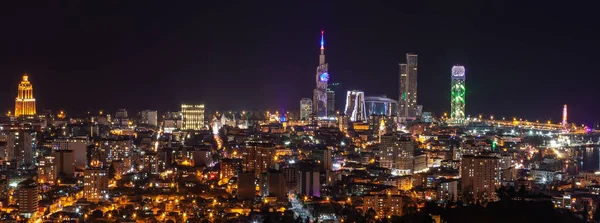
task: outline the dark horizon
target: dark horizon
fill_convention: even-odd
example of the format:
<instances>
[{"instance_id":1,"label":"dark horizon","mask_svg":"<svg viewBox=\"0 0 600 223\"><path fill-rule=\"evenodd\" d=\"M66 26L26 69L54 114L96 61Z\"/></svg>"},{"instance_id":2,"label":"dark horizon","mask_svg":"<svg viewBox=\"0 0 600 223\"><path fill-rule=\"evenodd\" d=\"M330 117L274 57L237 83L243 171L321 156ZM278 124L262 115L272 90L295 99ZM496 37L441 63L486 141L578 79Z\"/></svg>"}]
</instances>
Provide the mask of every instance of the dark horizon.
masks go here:
<instances>
[{"instance_id":1,"label":"dark horizon","mask_svg":"<svg viewBox=\"0 0 600 223\"><path fill-rule=\"evenodd\" d=\"M180 103L206 103L207 110L278 109L298 111L300 98L311 97L318 63L320 31L325 29L325 46L326 60L329 64L330 82L339 82L343 87L336 92L336 109L342 107L346 90L361 89L368 96L383 95L398 100L399 63L404 63L405 52L419 54L418 89L418 104L437 115L450 111L450 69L455 63L466 67L466 112L473 116L494 114L496 118L518 116L531 120L559 122L563 105L569 104L569 121L590 125L599 119L600 106L593 102L600 91L594 84L599 81L594 64L599 61L600 37L591 7L529 3L516 1L488 2L469 1L449 2L372 3L368 4L320 2L312 2L298 5L285 2L189 3L149 1L139 2L67 2L30 4L26 2L9 2L1 11L3 34L0 39L5 45L0 53L0 72L4 77L0 98L2 111L13 110L17 86L23 73L27 72L33 85L38 112L45 108L55 111L62 109L71 114L102 109L111 112L122 107L133 113L146 109L162 111L178 110Z\"/></svg>"}]
</instances>

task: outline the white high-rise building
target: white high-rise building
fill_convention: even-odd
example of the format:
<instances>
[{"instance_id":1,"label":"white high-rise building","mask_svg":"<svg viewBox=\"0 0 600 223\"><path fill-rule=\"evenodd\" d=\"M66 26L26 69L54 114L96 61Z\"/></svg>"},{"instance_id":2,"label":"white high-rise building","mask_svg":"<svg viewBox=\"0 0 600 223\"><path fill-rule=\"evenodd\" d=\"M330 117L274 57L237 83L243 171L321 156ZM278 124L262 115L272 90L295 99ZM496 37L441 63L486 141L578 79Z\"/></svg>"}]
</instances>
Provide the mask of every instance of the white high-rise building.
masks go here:
<instances>
[{"instance_id":1,"label":"white high-rise building","mask_svg":"<svg viewBox=\"0 0 600 223\"><path fill-rule=\"evenodd\" d=\"M364 92L355 90L351 91L348 91L347 93L345 111L345 115L349 116L350 120L354 122L363 122L367 120L365 107Z\"/></svg>"},{"instance_id":2,"label":"white high-rise building","mask_svg":"<svg viewBox=\"0 0 600 223\"><path fill-rule=\"evenodd\" d=\"M312 102L310 98L302 98L300 102L300 119L305 120L312 114Z\"/></svg>"}]
</instances>

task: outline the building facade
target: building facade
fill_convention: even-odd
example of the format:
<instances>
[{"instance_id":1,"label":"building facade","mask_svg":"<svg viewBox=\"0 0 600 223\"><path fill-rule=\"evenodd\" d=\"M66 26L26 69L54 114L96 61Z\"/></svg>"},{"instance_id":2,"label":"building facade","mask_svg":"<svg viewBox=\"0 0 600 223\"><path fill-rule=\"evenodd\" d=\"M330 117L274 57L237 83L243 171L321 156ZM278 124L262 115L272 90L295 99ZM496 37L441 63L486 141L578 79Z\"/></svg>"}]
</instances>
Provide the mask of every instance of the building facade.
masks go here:
<instances>
[{"instance_id":1,"label":"building facade","mask_svg":"<svg viewBox=\"0 0 600 223\"><path fill-rule=\"evenodd\" d=\"M106 170L101 168L87 168L84 172L84 195L87 200L91 202L98 202L102 200L108 199L108 178Z\"/></svg>"},{"instance_id":2,"label":"building facade","mask_svg":"<svg viewBox=\"0 0 600 223\"><path fill-rule=\"evenodd\" d=\"M462 192L467 194L477 200L496 200L496 190L500 185L500 173L499 158L495 157L470 155L466 155L461 157L461 167L460 171L461 179L461 186Z\"/></svg>"},{"instance_id":3,"label":"building facade","mask_svg":"<svg viewBox=\"0 0 600 223\"><path fill-rule=\"evenodd\" d=\"M8 134L7 140L6 151L6 157L8 161L13 161L17 163L17 167L21 168L25 168L33 163L33 146L35 139L31 132L27 130L11 130Z\"/></svg>"},{"instance_id":4,"label":"building facade","mask_svg":"<svg viewBox=\"0 0 600 223\"><path fill-rule=\"evenodd\" d=\"M56 167L56 171L57 175L55 176L59 177L70 178L68 179L74 178L75 174L74 167L74 160L73 151L71 150L55 150L51 153L54 158L54 164Z\"/></svg>"},{"instance_id":5,"label":"building facade","mask_svg":"<svg viewBox=\"0 0 600 223\"><path fill-rule=\"evenodd\" d=\"M376 115L390 116L394 116L397 115L397 110L398 106L396 101L392 99L388 98L384 95L385 96L369 96L365 97L365 100L367 116Z\"/></svg>"},{"instance_id":6,"label":"building facade","mask_svg":"<svg viewBox=\"0 0 600 223\"><path fill-rule=\"evenodd\" d=\"M285 184L284 174L280 171L273 169L269 169L267 172L262 174L261 179L261 192L262 196L272 196L276 197L278 201L280 200L282 201L287 200L287 192Z\"/></svg>"},{"instance_id":7,"label":"building facade","mask_svg":"<svg viewBox=\"0 0 600 223\"><path fill-rule=\"evenodd\" d=\"M22 80L18 86L18 91L15 103L15 111L14 113L16 117L25 116L31 116L36 115L36 106L35 99L33 95L33 88L31 83L29 82L27 73L22 78Z\"/></svg>"},{"instance_id":8,"label":"building facade","mask_svg":"<svg viewBox=\"0 0 600 223\"><path fill-rule=\"evenodd\" d=\"M54 185L56 178L57 173L54 161L54 157L52 156L44 156L39 159L37 168L38 172L38 182L41 184L47 184Z\"/></svg>"},{"instance_id":9,"label":"building facade","mask_svg":"<svg viewBox=\"0 0 600 223\"><path fill-rule=\"evenodd\" d=\"M255 198L256 194L256 182L255 173L253 172L240 172L238 173L237 182L237 199L240 200L252 200Z\"/></svg>"},{"instance_id":10,"label":"building facade","mask_svg":"<svg viewBox=\"0 0 600 223\"><path fill-rule=\"evenodd\" d=\"M416 54L412 54L408 53L406 56L406 64L400 64L400 93L398 103L399 104L398 115L402 120L407 120L416 119L417 115L417 77L418 57Z\"/></svg>"},{"instance_id":11,"label":"building facade","mask_svg":"<svg viewBox=\"0 0 600 223\"><path fill-rule=\"evenodd\" d=\"M335 109L335 92L331 90L328 90L327 93L327 112L328 116L332 116L336 114Z\"/></svg>"},{"instance_id":12,"label":"building facade","mask_svg":"<svg viewBox=\"0 0 600 223\"><path fill-rule=\"evenodd\" d=\"M157 111L153 110L145 110L141 112L141 123L153 126L157 126L158 124L157 115Z\"/></svg>"},{"instance_id":13,"label":"building facade","mask_svg":"<svg viewBox=\"0 0 600 223\"><path fill-rule=\"evenodd\" d=\"M313 108L312 103L313 103L311 99L309 98L302 98L300 102L300 119L303 120L307 120L312 113Z\"/></svg>"},{"instance_id":14,"label":"building facade","mask_svg":"<svg viewBox=\"0 0 600 223\"><path fill-rule=\"evenodd\" d=\"M30 218L36 215L38 211L39 194L37 182L36 184L34 180L26 180L18 184L18 198L19 214L25 218Z\"/></svg>"},{"instance_id":15,"label":"building facade","mask_svg":"<svg viewBox=\"0 0 600 223\"><path fill-rule=\"evenodd\" d=\"M182 128L185 130L200 130L204 129L204 116L205 108L204 104L199 104L195 105L189 104L182 104L181 107L182 115L182 119L183 123Z\"/></svg>"},{"instance_id":16,"label":"building facade","mask_svg":"<svg viewBox=\"0 0 600 223\"><path fill-rule=\"evenodd\" d=\"M364 209L364 213L371 209L376 212L376 216L380 219L385 219L392 215L397 216L402 216L402 211L403 203L401 195L364 195L363 197Z\"/></svg>"},{"instance_id":17,"label":"building facade","mask_svg":"<svg viewBox=\"0 0 600 223\"><path fill-rule=\"evenodd\" d=\"M266 172L270 168L272 168L275 162L274 158L275 156L275 149L274 145L267 143L249 143L243 147L244 151L243 150L242 165L243 171L248 172L255 172L255 178L259 177L261 173Z\"/></svg>"},{"instance_id":18,"label":"building facade","mask_svg":"<svg viewBox=\"0 0 600 223\"><path fill-rule=\"evenodd\" d=\"M355 90L352 90L347 92L346 102L345 109L345 115L347 115L350 119L350 121L355 122L362 122L367 121L367 119L365 107L364 92Z\"/></svg>"},{"instance_id":19,"label":"building facade","mask_svg":"<svg viewBox=\"0 0 600 223\"><path fill-rule=\"evenodd\" d=\"M89 141L87 136L81 136L79 137L63 137L54 139L53 146L53 150L72 150L73 152L74 160L73 165L79 167L85 168L87 164L87 148Z\"/></svg>"},{"instance_id":20,"label":"building facade","mask_svg":"<svg viewBox=\"0 0 600 223\"><path fill-rule=\"evenodd\" d=\"M320 181L320 170L319 166L309 164L301 165L298 172L297 179L297 184L296 193L308 196L320 197L321 184Z\"/></svg>"},{"instance_id":21,"label":"building facade","mask_svg":"<svg viewBox=\"0 0 600 223\"><path fill-rule=\"evenodd\" d=\"M380 162L381 167L391 169L393 174L398 175L402 175L411 174L414 166L413 162L414 158L414 150L416 146L414 141L411 140L410 136L394 133L390 133L381 136L381 140L379 152Z\"/></svg>"}]
</instances>

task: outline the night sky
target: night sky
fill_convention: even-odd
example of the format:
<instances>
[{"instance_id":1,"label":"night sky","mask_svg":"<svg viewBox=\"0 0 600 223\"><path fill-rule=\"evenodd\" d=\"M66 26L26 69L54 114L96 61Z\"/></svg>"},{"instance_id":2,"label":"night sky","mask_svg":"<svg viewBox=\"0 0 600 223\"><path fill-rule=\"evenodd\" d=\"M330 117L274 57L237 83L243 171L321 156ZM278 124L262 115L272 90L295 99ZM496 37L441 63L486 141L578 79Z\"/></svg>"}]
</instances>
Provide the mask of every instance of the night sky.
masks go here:
<instances>
[{"instance_id":1,"label":"night sky","mask_svg":"<svg viewBox=\"0 0 600 223\"><path fill-rule=\"evenodd\" d=\"M405 53L419 54L418 101L427 110L439 114L450 109L450 70L453 64L463 64L467 71L467 113L472 115L521 116L530 120L560 120L562 104L569 104L570 120L590 124L600 119L598 64L600 60L600 41L599 20L594 6L577 4L527 3L523 1L416 1L400 2L350 1L294 1L243 1L219 4L214 1L142 1L55 1L39 4L15 1L0 4L0 75L0 110L13 110L17 85L24 71L30 74L39 109L65 109L68 113L125 108L134 112L142 109L177 110L180 102L205 103L208 109L275 109L298 110L300 97L312 97L319 51L320 30L324 28L327 59L332 82L341 82L336 107L341 108L346 90L357 89L364 90L366 95L386 95L394 99L398 97L399 63L404 62Z\"/></svg>"}]
</instances>

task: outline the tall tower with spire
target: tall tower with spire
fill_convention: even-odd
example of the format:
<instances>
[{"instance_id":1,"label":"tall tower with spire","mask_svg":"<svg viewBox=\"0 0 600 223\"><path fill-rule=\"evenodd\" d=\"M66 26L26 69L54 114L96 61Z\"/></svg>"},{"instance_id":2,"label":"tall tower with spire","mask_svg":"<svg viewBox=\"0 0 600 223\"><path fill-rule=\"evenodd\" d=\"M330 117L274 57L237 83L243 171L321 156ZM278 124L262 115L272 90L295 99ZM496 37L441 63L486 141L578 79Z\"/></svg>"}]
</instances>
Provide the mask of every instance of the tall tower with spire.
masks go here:
<instances>
[{"instance_id":1,"label":"tall tower with spire","mask_svg":"<svg viewBox=\"0 0 600 223\"><path fill-rule=\"evenodd\" d=\"M24 73L22 80L18 86L18 91L15 103L15 113L14 111L16 117L25 116L31 116L36 114L36 108L35 99L33 96L33 89L31 84L28 80L28 75Z\"/></svg>"},{"instance_id":2,"label":"tall tower with spire","mask_svg":"<svg viewBox=\"0 0 600 223\"><path fill-rule=\"evenodd\" d=\"M321 53L319 57L319 65L316 71L316 87L313 92L313 113L318 117L327 117L327 89L329 77L328 70L328 65L325 61L324 46L324 31L321 31L321 45L320 49Z\"/></svg>"}]
</instances>

